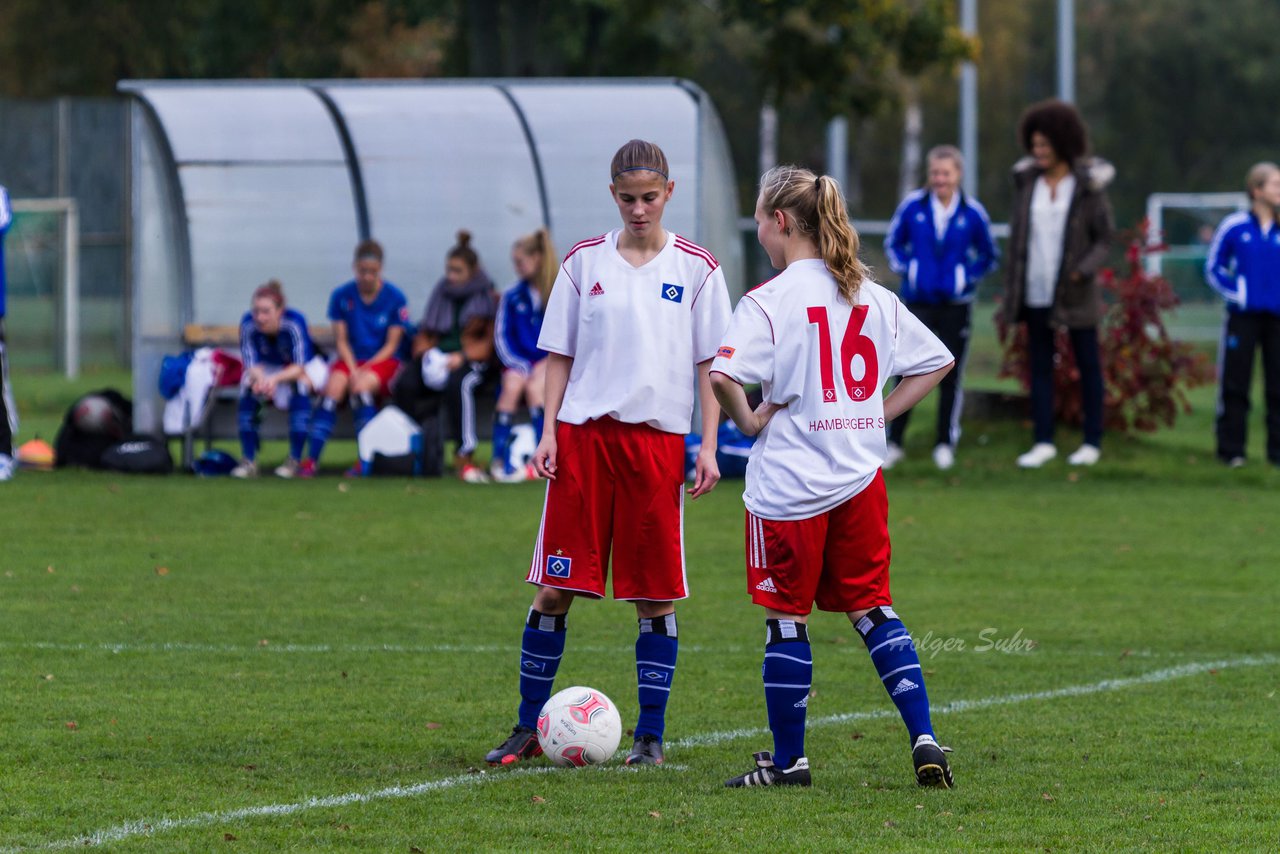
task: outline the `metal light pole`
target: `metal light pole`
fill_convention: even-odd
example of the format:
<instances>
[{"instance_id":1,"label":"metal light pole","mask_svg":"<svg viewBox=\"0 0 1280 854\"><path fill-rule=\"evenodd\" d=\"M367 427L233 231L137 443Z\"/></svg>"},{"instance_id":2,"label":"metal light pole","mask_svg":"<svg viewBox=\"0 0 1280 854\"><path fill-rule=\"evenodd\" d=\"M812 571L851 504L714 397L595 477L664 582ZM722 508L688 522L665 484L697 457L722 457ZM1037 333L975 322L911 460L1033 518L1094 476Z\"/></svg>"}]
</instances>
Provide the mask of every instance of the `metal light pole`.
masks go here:
<instances>
[{"instance_id":1,"label":"metal light pole","mask_svg":"<svg viewBox=\"0 0 1280 854\"><path fill-rule=\"evenodd\" d=\"M963 191L970 196L976 195L978 183L978 99L976 66L971 60L962 63L960 79L960 147L966 163L963 175ZM960 22L962 31L969 37L977 36L977 0L960 0Z\"/></svg>"},{"instance_id":2,"label":"metal light pole","mask_svg":"<svg viewBox=\"0 0 1280 854\"><path fill-rule=\"evenodd\" d=\"M1074 0L1058 0L1057 13L1058 69L1057 68L1058 98L1072 104L1075 100L1075 93Z\"/></svg>"}]
</instances>

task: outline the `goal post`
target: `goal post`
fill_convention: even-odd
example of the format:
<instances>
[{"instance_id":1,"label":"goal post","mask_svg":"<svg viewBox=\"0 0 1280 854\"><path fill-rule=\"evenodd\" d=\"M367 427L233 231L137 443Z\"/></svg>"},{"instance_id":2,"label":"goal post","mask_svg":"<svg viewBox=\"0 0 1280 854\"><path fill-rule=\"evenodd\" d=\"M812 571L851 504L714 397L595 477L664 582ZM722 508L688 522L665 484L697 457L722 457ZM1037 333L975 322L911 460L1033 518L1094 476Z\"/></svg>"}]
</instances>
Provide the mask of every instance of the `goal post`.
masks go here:
<instances>
[{"instance_id":1,"label":"goal post","mask_svg":"<svg viewBox=\"0 0 1280 854\"><path fill-rule=\"evenodd\" d=\"M79 258L80 236L78 207L75 198L49 198L45 199L11 199L14 220L6 237L6 261L14 275L9 280L10 296L28 296L34 301L52 302L53 310L53 346L59 366L68 378L78 377L80 368L80 269Z\"/></svg>"}]
</instances>

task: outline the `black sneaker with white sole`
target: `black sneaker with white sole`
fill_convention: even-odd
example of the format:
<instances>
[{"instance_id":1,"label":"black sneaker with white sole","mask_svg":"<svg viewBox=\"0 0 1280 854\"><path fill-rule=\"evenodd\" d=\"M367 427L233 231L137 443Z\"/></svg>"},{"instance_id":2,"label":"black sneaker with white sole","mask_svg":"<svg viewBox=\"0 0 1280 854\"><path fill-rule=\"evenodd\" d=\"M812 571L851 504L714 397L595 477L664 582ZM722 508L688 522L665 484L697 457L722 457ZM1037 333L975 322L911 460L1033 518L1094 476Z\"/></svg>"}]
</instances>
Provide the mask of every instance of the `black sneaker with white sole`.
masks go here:
<instances>
[{"instance_id":1,"label":"black sneaker with white sole","mask_svg":"<svg viewBox=\"0 0 1280 854\"><path fill-rule=\"evenodd\" d=\"M918 785L926 787L954 788L954 779L945 754L950 749L939 745L931 735L923 734L918 737L912 751L912 756Z\"/></svg>"},{"instance_id":2,"label":"black sneaker with white sole","mask_svg":"<svg viewBox=\"0 0 1280 854\"><path fill-rule=\"evenodd\" d=\"M724 785L730 788L784 785L811 786L811 778L808 760L804 757L795 758L787 768L781 768L775 765L771 753L766 751L753 754L757 768L749 773L727 780Z\"/></svg>"},{"instance_id":3,"label":"black sneaker with white sole","mask_svg":"<svg viewBox=\"0 0 1280 854\"><path fill-rule=\"evenodd\" d=\"M664 753L661 739L654 735L647 734L636 737L632 750L625 760L625 764L629 766L640 765L661 765L664 761Z\"/></svg>"},{"instance_id":4,"label":"black sneaker with white sole","mask_svg":"<svg viewBox=\"0 0 1280 854\"><path fill-rule=\"evenodd\" d=\"M543 752L535 730L526 727L516 726L509 737L501 744L489 752L484 760L491 765L508 765L523 760L539 756Z\"/></svg>"}]
</instances>

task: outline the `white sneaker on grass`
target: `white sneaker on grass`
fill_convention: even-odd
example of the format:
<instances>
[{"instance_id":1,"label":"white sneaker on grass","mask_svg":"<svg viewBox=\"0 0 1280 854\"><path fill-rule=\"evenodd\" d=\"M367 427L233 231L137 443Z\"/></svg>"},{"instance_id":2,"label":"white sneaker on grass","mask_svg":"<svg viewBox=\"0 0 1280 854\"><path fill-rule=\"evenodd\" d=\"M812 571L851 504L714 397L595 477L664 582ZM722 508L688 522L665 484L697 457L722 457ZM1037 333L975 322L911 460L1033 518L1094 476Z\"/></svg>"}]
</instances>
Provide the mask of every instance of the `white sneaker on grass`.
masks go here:
<instances>
[{"instance_id":1,"label":"white sneaker on grass","mask_svg":"<svg viewBox=\"0 0 1280 854\"><path fill-rule=\"evenodd\" d=\"M251 460L242 460L230 473L233 478L244 479L256 478L258 474L256 462Z\"/></svg>"},{"instance_id":2,"label":"white sneaker on grass","mask_svg":"<svg viewBox=\"0 0 1280 854\"><path fill-rule=\"evenodd\" d=\"M1101 453L1100 448L1094 445L1085 443L1069 456L1067 460L1068 464L1075 466L1091 466L1095 464L1099 461Z\"/></svg>"},{"instance_id":3,"label":"white sneaker on grass","mask_svg":"<svg viewBox=\"0 0 1280 854\"><path fill-rule=\"evenodd\" d=\"M16 462L10 455L4 454L0 454L0 481L8 481L13 478L17 468Z\"/></svg>"},{"instance_id":4,"label":"white sneaker on grass","mask_svg":"<svg viewBox=\"0 0 1280 854\"><path fill-rule=\"evenodd\" d=\"M901 447L894 443L888 443L884 460L882 464L882 469L886 470L890 469L905 457L905 453Z\"/></svg>"},{"instance_id":5,"label":"white sneaker on grass","mask_svg":"<svg viewBox=\"0 0 1280 854\"><path fill-rule=\"evenodd\" d=\"M955 460L954 450L948 444L938 444L933 451L933 460L937 468L942 471L950 470L954 466Z\"/></svg>"},{"instance_id":6,"label":"white sneaker on grass","mask_svg":"<svg viewBox=\"0 0 1280 854\"><path fill-rule=\"evenodd\" d=\"M1021 468L1038 468L1056 457L1057 451L1053 444L1041 442L1033 445L1031 449L1017 458L1017 465Z\"/></svg>"}]
</instances>

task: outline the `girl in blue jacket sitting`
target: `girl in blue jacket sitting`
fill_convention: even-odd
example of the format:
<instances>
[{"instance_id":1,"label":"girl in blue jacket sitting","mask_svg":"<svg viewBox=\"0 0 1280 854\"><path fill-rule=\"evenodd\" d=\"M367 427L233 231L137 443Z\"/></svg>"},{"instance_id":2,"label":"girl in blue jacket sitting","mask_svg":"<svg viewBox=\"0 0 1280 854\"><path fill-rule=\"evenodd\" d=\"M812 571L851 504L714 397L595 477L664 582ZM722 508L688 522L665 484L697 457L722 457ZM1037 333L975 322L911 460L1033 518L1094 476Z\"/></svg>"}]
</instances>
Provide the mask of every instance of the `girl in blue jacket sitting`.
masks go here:
<instances>
[{"instance_id":1,"label":"girl in blue jacket sitting","mask_svg":"<svg viewBox=\"0 0 1280 854\"><path fill-rule=\"evenodd\" d=\"M529 475L526 466L514 466L509 454L514 416L523 398L526 403L536 436L541 436L544 399L545 352L537 348L545 307L557 274L559 261L546 228L516 240L512 252L512 262L521 280L503 294L497 312L495 335L496 350L503 367L501 389L494 416L491 475L500 482L512 482L526 479Z\"/></svg>"},{"instance_id":2,"label":"girl in blue jacket sitting","mask_svg":"<svg viewBox=\"0 0 1280 854\"><path fill-rule=\"evenodd\" d=\"M891 269L902 277L900 296L911 312L936 334L955 357L955 368L939 384L939 399L933 460L940 470L952 468L963 400L962 382L971 325L971 308L979 280L997 265L999 255L991 235L990 221L983 206L960 189L964 165L962 153L952 145L942 145L931 149L927 157L928 185L906 196L895 213L884 245ZM902 458L909 410L891 422L884 468L889 468Z\"/></svg>"}]
</instances>

